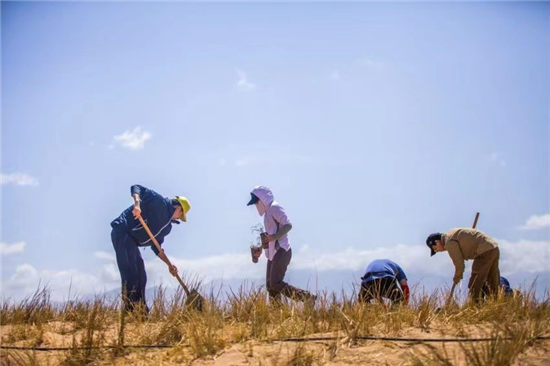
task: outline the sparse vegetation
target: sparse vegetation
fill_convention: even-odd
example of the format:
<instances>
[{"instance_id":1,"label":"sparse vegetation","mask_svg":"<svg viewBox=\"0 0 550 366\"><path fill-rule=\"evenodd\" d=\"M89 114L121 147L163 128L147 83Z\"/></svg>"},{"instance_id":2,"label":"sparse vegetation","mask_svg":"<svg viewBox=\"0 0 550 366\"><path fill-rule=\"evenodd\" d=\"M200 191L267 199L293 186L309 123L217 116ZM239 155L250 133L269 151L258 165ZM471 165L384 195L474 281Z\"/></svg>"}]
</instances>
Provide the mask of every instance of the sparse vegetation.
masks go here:
<instances>
[{"instance_id":1,"label":"sparse vegetation","mask_svg":"<svg viewBox=\"0 0 550 366\"><path fill-rule=\"evenodd\" d=\"M94 301L70 300L59 306L51 303L47 289L39 289L29 298L19 303L3 302L0 313L2 345L56 347L68 347L63 351L41 353L26 351L2 350L0 365L62 364L69 365L95 364L130 363L137 360L167 364L189 364L195 362L214 362L230 351L239 354L247 365L323 365L332 363L361 364L394 364L396 356L400 364L419 365L514 365L529 353L543 348L550 341L537 341L537 337L550 335L550 299L536 300L533 291L509 298L501 297L479 306L468 304L438 309L442 302L442 296L421 294L413 298L410 305L362 304L343 294L321 293L316 306L290 302L270 305L262 289L244 286L235 291L229 290L223 302L219 292L212 291L202 313L185 307L185 297L180 290L168 298L164 289L158 288L148 316L121 313L119 302L97 297ZM416 338L492 337L492 341L453 343L406 343L362 341L363 336L403 337ZM297 337L332 337L329 342L285 343L276 340ZM125 349L123 345L168 345L173 347L150 350ZM528 362L535 365L541 359L548 362L550 357L542 355ZM360 351L367 344L370 352Z\"/></svg>"}]
</instances>

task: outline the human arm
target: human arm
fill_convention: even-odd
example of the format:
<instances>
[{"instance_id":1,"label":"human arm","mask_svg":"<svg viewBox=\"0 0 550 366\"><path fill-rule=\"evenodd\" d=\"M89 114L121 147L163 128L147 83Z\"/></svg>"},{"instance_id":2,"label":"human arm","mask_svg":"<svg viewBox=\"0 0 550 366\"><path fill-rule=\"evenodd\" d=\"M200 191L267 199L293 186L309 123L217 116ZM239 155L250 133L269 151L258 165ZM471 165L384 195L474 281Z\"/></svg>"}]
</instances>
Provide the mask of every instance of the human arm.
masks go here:
<instances>
[{"instance_id":1,"label":"human arm","mask_svg":"<svg viewBox=\"0 0 550 366\"><path fill-rule=\"evenodd\" d=\"M143 187L139 185L135 185L131 186L131 195L134 201L134 207L132 211L132 215L133 214L135 218L141 216L141 199L140 195L143 190L144 187Z\"/></svg>"},{"instance_id":2,"label":"human arm","mask_svg":"<svg viewBox=\"0 0 550 366\"><path fill-rule=\"evenodd\" d=\"M292 225L283 207L277 205L272 207L272 211L273 219L278 225L278 229L276 233L271 234L267 236L269 242L278 240L286 235L292 229Z\"/></svg>"},{"instance_id":3,"label":"human arm","mask_svg":"<svg viewBox=\"0 0 550 366\"><path fill-rule=\"evenodd\" d=\"M396 263L392 263L394 267L394 270L396 274L396 279L398 280L402 290L404 298L404 303L407 304L409 303L410 291L405 273L401 267L397 264Z\"/></svg>"},{"instance_id":4,"label":"human arm","mask_svg":"<svg viewBox=\"0 0 550 366\"><path fill-rule=\"evenodd\" d=\"M403 293L405 306L406 305L409 303L410 294L410 291L407 280L406 279L402 279L400 282L400 286L401 286Z\"/></svg>"},{"instance_id":5,"label":"human arm","mask_svg":"<svg viewBox=\"0 0 550 366\"><path fill-rule=\"evenodd\" d=\"M171 263L166 255L165 256L164 250L161 250L158 254L157 256L168 266L169 270L170 273L174 276L176 276L178 272L178 270L176 266Z\"/></svg>"},{"instance_id":6,"label":"human arm","mask_svg":"<svg viewBox=\"0 0 550 366\"><path fill-rule=\"evenodd\" d=\"M135 193L131 195L134 201L134 206L132 212L132 213L136 219L139 216L141 216L141 204L140 206L141 200L139 194Z\"/></svg>"},{"instance_id":7,"label":"human arm","mask_svg":"<svg viewBox=\"0 0 550 366\"><path fill-rule=\"evenodd\" d=\"M141 185L136 184L131 186L130 191L131 189L131 195L134 201L134 207L132 211L135 218L141 216L142 210L142 205L144 205L146 210L149 203L155 200L160 200L165 199L156 192Z\"/></svg>"},{"instance_id":8,"label":"human arm","mask_svg":"<svg viewBox=\"0 0 550 366\"><path fill-rule=\"evenodd\" d=\"M288 233L292 228L292 224L288 223L280 227L277 233L271 235L267 235L267 241L275 241L279 239Z\"/></svg>"},{"instance_id":9,"label":"human arm","mask_svg":"<svg viewBox=\"0 0 550 366\"><path fill-rule=\"evenodd\" d=\"M137 217L150 238L153 244L151 247L155 254L168 265L170 273L174 276L178 275L177 274L177 268L171 264L170 260L167 257L161 247L163 240L163 236L157 240L153 235L148 226L142 217Z\"/></svg>"},{"instance_id":10,"label":"human arm","mask_svg":"<svg viewBox=\"0 0 550 366\"><path fill-rule=\"evenodd\" d=\"M448 240L446 244L445 243L445 248L448 252L452 260L455 267L455 271L453 279L453 284L458 284L462 280L465 267L464 260L458 241L454 240Z\"/></svg>"}]
</instances>

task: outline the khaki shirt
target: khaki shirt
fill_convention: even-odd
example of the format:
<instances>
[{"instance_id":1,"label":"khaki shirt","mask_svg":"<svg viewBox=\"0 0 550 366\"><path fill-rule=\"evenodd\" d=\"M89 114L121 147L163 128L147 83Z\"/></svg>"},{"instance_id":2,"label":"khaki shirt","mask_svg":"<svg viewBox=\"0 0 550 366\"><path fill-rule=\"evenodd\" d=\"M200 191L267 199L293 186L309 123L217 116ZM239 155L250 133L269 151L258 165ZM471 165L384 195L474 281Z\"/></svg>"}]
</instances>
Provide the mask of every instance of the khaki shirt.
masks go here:
<instances>
[{"instance_id":1,"label":"khaki shirt","mask_svg":"<svg viewBox=\"0 0 550 366\"><path fill-rule=\"evenodd\" d=\"M475 259L477 256L499 246L496 241L484 233L476 229L466 228L457 228L449 230L446 234L442 234L442 243L449 254L455 266L454 283L458 283L462 279L465 266L464 260Z\"/></svg>"}]
</instances>

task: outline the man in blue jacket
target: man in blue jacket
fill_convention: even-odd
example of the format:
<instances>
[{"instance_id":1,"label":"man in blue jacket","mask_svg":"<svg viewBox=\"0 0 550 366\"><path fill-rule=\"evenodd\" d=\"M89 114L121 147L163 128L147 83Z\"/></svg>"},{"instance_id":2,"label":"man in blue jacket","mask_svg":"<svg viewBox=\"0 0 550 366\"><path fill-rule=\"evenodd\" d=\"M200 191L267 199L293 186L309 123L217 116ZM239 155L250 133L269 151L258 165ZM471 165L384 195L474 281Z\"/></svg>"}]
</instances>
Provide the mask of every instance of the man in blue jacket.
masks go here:
<instances>
[{"instance_id":1,"label":"man in blue jacket","mask_svg":"<svg viewBox=\"0 0 550 366\"><path fill-rule=\"evenodd\" d=\"M170 234L172 223L180 223L176 220L186 221L186 215L190 208L189 200L182 196L177 196L173 199L163 197L154 191L139 185L132 185L131 190L131 195L135 203L122 212L111 224L112 229L111 238L116 254L116 258L121 277L123 303L125 311L133 311L137 304L142 304L144 311L148 310L145 300L145 288L147 279L143 260L138 247L150 246L154 253L169 266L169 271L174 277L177 273L177 268L170 264L163 250L159 252L154 245L144 228L136 218L142 217L161 246L165 236Z\"/></svg>"},{"instance_id":2,"label":"man in blue jacket","mask_svg":"<svg viewBox=\"0 0 550 366\"><path fill-rule=\"evenodd\" d=\"M399 265L388 259L376 259L367 266L364 276L361 277L362 281L361 289L359 295L358 301L369 303L373 298L382 302L382 298L388 299L392 302L399 303L403 301L408 305L410 291L408 285L406 275Z\"/></svg>"}]
</instances>

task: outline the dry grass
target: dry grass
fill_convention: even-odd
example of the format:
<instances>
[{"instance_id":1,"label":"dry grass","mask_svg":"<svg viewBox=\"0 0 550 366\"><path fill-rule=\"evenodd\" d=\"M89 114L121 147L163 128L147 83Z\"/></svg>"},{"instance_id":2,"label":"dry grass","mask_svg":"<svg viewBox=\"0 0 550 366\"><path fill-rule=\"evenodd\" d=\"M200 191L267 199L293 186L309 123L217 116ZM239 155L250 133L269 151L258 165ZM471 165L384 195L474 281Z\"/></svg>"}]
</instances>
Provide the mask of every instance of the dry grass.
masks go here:
<instances>
[{"instance_id":1,"label":"dry grass","mask_svg":"<svg viewBox=\"0 0 550 366\"><path fill-rule=\"evenodd\" d=\"M2 307L0 313L0 325L13 324L39 325L49 321L54 318L55 311L50 301L49 291L47 287L39 287L31 297L24 299L20 304L12 304L8 301L2 303Z\"/></svg>"},{"instance_id":2,"label":"dry grass","mask_svg":"<svg viewBox=\"0 0 550 366\"><path fill-rule=\"evenodd\" d=\"M263 290L244 285L235 291L230 290L223 302L219 292L211 291L203 311L199 312L185 307L185 296L179 291L169 298L162 287L157 290L150 313L147 317L119 312L120 303L99 297L92 301L72 300L61 306L53 306L46 288L39 289L29 298L19 303L2 303L0 318L3 345L33 346L66 346L71 350L57 353L56 359L40 358L33 352L4 351L1 355L1 365L63 364L67 365L108 364L132 357L132 351L123 348L123 344L170 345L174 347L164 350L159 362L189 363L201 359L214 359L234 345L242 345L243 358L259 359L251 364L274 365L307 365L326 364L338 359L348 348L361 346L361 336L409 336L413 334L422 337L494 337L494 341L484 342L437 345L420 345L401 354L402 361L415 365L511 365L527 350L537 345L536 337L550 334L550 298L538 302L531 291L512 298L501 297L487 302L481 307L470 304L437 310L442 301L440 294L421 294L413 298L410 305L362 304L343 294L325 293L320 295L315 307L291 301L270 305ZM311 336L315 335L334 336L336 340L313 347L303 343L280 352L271 341L282 338ZM270 356L260 355L253 345L271 345ZM102 345L116 347L110 350L101 349ZM147 361L147 353L142 352L143 361Z\"/></svg>"}]
</instances>

